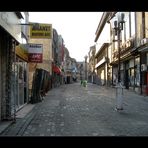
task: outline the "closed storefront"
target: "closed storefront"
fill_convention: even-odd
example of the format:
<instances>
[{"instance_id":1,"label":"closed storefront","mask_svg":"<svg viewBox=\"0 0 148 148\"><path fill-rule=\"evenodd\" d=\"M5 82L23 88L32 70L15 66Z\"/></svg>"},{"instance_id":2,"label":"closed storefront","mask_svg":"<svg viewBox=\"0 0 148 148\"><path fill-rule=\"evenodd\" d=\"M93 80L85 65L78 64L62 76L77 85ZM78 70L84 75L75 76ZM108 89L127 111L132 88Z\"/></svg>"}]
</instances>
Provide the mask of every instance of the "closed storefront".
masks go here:
<instances>
[{"instance_id":1,"label":"closed storefront","mask_svg":"<svg viewBox=\"0 0 148 148\"><path fill-rule=\"evenodd\" d=\"M13 114L15 110L15 106L14 101L15 100L14 93L16 92L15 87L16 86L13 77L15 77L15 73L13 73L14 65L13 66L13 61L15 61L15 47L18 42L11 37L3 28L0 28L0 77L1 81L0 86L0 103L1 101L0 108L1 120L5 120L5 119L9 120L9 119L13 118Z\"/></svg>"},{"instance_id":2,"label":"closed storefront","mask_svg":"<svg viewBox=\"0 0 148 148\"><path fill-rule=\"evenodd\" d=\"M23 61L22 59L17 56L16 58L16 62L14 64L13 62L15 69L13 69L14 75L13 74L12 78L15 84L14 96L15 100L15 107L16 111L22 107L26 102L27 104L28 98L28 84L27 86L28 82L27 84L28 76L27 78L28 67L27 62Z\"/></svg>"},{"instance_id":3,"label":"closed storefront","mask_svg":"<svg viewBox=\"0 0 148 148\"><path fill-rule=\"evenodd\" d=\"M16 54L16 47L22 41L21 34L21 27L19 24L21 23L21 19L23 18L20 12L0 12L0 81L1 79L0 88L0 120L11 120L15 119L15 113L17 109L18 109L20 105L24 104L25 100L25 95L24 90L25 82L23 73L27 64L24 64L24 62L22 62L18 64L19 60ZM21 80L19 80L20 75L21 75ZM20 68L20 74L19 72L19 66Z\"/></svg>"}]
</instances>

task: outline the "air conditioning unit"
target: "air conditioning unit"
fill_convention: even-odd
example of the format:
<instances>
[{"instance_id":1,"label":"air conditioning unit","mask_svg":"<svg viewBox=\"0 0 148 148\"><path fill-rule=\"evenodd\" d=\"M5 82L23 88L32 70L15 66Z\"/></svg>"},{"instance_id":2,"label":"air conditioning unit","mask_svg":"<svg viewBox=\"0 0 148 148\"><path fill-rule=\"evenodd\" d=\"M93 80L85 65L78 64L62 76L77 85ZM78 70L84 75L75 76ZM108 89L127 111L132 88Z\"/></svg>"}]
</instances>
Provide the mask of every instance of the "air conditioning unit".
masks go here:
<instances>
[{"instance_id":1,"label":"air conditioning unit","mask_svg":"<svg viewBox=\"0 0 148 148\"><path fill-rule=\"evenodd\" d=\"M143 38L141 41L141 45L143 45L147 43L148 43L148 38Z\"/></svg>"},{"instance_id":2,"label":"air conditioning unit","mask_svg":"<svg viewBox=\"0 0 148 148\"><path fill-rule=\"evenodd\" d=\"M146 71L147 69L147 65L145 64L141 64L141 71Z\"/></svg>"}]
</instances>

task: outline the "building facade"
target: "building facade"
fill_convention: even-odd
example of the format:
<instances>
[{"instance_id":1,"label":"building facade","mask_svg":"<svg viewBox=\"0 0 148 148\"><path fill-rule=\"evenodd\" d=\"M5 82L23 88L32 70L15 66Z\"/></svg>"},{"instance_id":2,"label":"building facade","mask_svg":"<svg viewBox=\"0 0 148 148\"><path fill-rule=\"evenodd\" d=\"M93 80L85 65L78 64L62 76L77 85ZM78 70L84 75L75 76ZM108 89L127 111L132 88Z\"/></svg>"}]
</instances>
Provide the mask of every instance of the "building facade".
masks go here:
<instances>
[{"instance_id":1,"label":"building facade","mask_svg":"<svg viewBox=\"0 0 148 148\"><path fill-rule=\"evenodd\" d=\"M59 55L61 51L60 49L61 47L61 43L59 46L59 36L56 30L57 29L53 29L53 35L52 50L53 57L52 70L52 77L53 81L52 82L52 86L55 87L59 86L62 80L61 79L61 75L62 73L60 67L61 66L60 59Z\"/></svg>"},{"instance_id":2,"label":"building facade","mask_svg":"<svg viewBox=\"0 0 148 148\"><path fill-rule=\"evenodd\" d=\"M96 35L95 40L96 44L95 65L95 83L99 85L103 85L107 86L111 85L111 78L112 76L110 63L111 55L110 40L110 26L107 22L110 15L110 13L108 12L104 12L102 15L101 19L99 23L96 31Z\"/></svg>"},{"instance_id":3,"label":"building facade","mask_svg":"<svg viewBox=\"0 0 148 148\"><path fill-rule=\"evenodd\" d=\"M147 28L146 30L147 23L146 25L148 15L147 12L116 12L116 13L112 19L110 19L111 28L112 36L111 34L112 42L112 49L113 55L112 60L113 74L118 75L117 71L121 71L120 72L121 81L124 85L127 89L131 89L140 94L148 95L147 94L147 63L146 65L147 59L146 57L147 53L147 49L146 51L147 45ZM119 25L122 20L123 22L123 27L120 31L120 36L116 38L116 30L114 24L115 20ZM120 58L120 69L118 70L119 60L119 56ZM119 42L119 37L120 37L120 41Z\"/></svg>"},{"instance_id":4,"label":"building facade","mask_svg":"<svg viewBox=\"0 0 148 148\"><path fill-rule=\"evenodd\" d=\"M94 45L95 46L91 46L89 51L88 54L88 82L93 83L95 83L95 58L96 50L96 46Z\"/></svg>"},{"instance_id":5,"label":"building facade","mask_svg":"<svg viewBox=\"0 0 148 148\"><path fill-rule=\"evenodd\" d=\"M28 22L28 18L29 16L27 12L0 12L0 64L0 77L1 81L0 88L0 120L9 120L14 119L15 121L15 115L16 111L20 109L28 100L27 90L28 88L27 83L28 85L27 74L28 70L27 59L25 59L23 55L21 57L17 50L17 46L18 46L23 43L27 43L28 39L27 38L27 32L24 32L23 28L21 24L23 23L27 23Z\"/></svg>"},{"instance_id":6,"label":"building facade","mask_svg":"<svg viewBox=\"0 0 148 148\"><path fill-rule=\"evenodd\" d=\"M110 86L111 84L111 77L110 68L109 63L110 65L109 55L111 55L110 52L111 51L109 47L110 47L109 44L110 43L104 43L101 47L96 54L95 59L96 57L96 66L95 64L96 72L96 76L95 78L96 84L101 85Z\"/></svg>"},{"instance_id":7,"label":"building facade","mask_svg":"<svg viewBox=\"0 0 148 148\"><path fill-rule=\"evenodd\" d=\"M36 30L35 34L37 32L39 27L42 26L48 27L49 35L50 36L45 36L46 35L45 33L43 34L44 36L39 36L38 35L34 37L31 36L31 27L29 31L30 34L29 39L29 43L33 45L35 45L35 47L41 45L42 47L39 57L43 57L39 60L41 61L30 61L29 64L29 95L32 103L40 102L45 95L51 88L52 82L52 65L53 61L52 44L53 35L52 26L51 24L45 24L33 23L33 26L30 26ZM33 55L33 58L38 57L35 55L39 53L36 53L40 51L36 50L34 54L30 54Z\"/></svg>"}]
</instances>

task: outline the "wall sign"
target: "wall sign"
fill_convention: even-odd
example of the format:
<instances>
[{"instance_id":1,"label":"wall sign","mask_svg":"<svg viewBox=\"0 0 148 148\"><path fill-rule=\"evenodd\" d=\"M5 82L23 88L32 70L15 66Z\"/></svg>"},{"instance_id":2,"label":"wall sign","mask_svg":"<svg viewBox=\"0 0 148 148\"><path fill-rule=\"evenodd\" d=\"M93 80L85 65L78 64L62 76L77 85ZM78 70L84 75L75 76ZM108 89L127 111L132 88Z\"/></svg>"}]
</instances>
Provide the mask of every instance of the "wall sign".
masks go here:
<instances>
[{"instance_id":1,"label":"wall sign","mask_svg":"<svg viewBox=\"0 0 148 148\"><path fill-rule=\"evenodd\" d=\"M34 44L28 43L30 44L26 44L28 49L28 61L32 63L42 63L43 61L43 45L41 44Z\"/></svg>"},{"instance_id":2,"label":"wall sign","mask_svg":"<svg viewBox=\"0 0 148 148\"><path fill-rule=\"evenodd\" d=\"M45 24L33 23L29 23L31 24L30 27L30 38L44 38L51 39L52 37L52 25L50 24Z\"/></svg>"}]
</instances>

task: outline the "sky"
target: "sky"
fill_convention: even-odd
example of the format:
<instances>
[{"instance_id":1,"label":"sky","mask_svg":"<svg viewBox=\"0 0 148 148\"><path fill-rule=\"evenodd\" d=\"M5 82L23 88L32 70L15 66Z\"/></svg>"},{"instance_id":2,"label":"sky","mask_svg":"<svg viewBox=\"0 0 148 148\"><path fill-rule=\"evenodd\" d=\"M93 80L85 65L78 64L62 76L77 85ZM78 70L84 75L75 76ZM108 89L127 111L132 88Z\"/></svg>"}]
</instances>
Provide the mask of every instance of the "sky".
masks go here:
<instances>
[{"instance_id":1,"label":"sky","mask_svg":"<svg viewBox=\"0 0 148 148\"><path fill-rule=\"evenodd\" d=\"M78 61L84 61L84 57L88 54L90 47L94 45L95 44L94 39L95 41L95 33L97 29L100 19L102 15L102 12L29 12L29 21L32 22L43 23L52 24L52 27L57 30L57 33L63 37L65 46L68 50L71 58L75 58Z\"/></svg>"}]
</instances>

